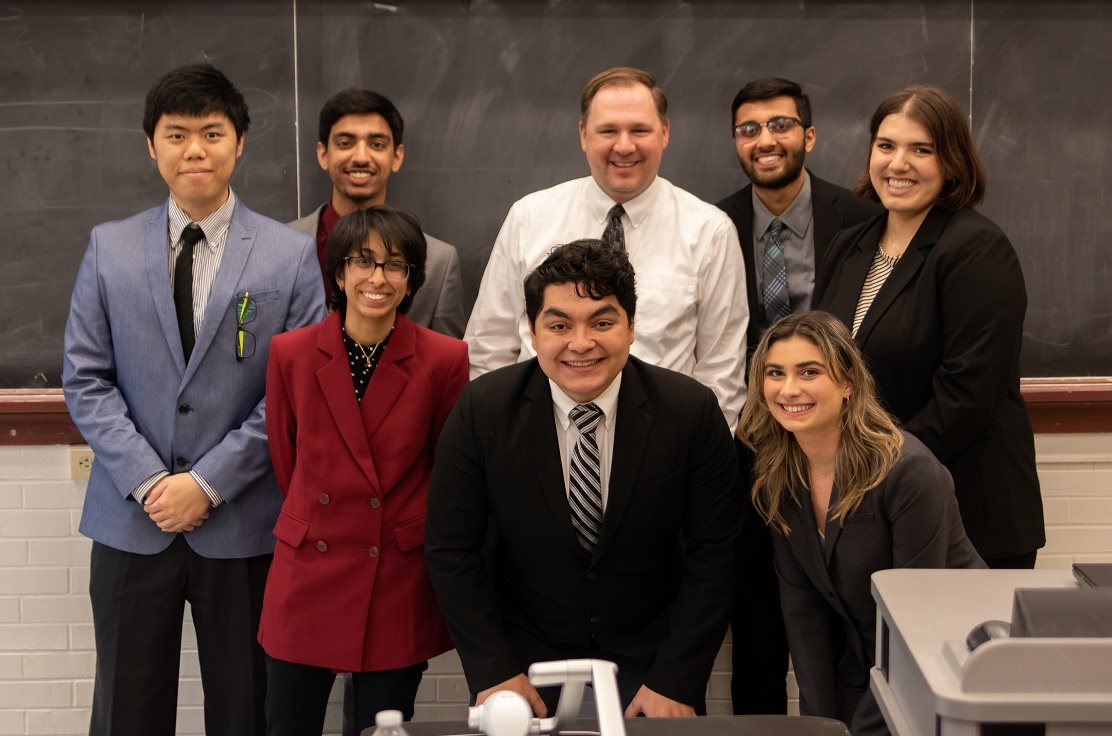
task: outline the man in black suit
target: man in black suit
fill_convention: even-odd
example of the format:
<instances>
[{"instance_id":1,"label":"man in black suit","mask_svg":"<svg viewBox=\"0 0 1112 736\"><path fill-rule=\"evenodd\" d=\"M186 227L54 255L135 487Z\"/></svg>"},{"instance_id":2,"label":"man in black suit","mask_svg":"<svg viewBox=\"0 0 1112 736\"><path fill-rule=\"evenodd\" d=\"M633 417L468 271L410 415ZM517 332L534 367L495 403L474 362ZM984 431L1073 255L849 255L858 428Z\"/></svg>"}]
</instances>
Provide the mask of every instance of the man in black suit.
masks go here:
<instances>
[{"instance_id":1,"label":"man in black suit","mask_svg":"<svg viewBox=\"0 0 1112 736\"><path fill-rule=\"evenodd\" d=\"M750 319L747 343L751 351L768 325L791 311L809 310L816 272L822 267L829 243L837 231L867 220L881 210L873 203L854 197L850 191L817 178L804 168L805 155L813 149L816 139L809 100L796 82L772 77L748 82L736 95L731 106L734 140L739 162L751 183L716 204L731 217L737 229L745 266ZM786 713L787 643L784 634L769 535L757 513L746 513L743 533L739 537L739 589L731 622L733 642L732 700L735 714ZM748 452L739 444L746 494L748 490Z\"/></svg>"},{"instance_id":2,"label":"man in black suit","mask_svg":"<svg viewBox=\"0 0 1112 736\"><path fill-rule=\"evenodd\" d=\"M429 494L426 545L429 572L477 704L499 689L519 692L541 716L555 704L548 689L543 700L524 674L532 662L589 657L617 662L619 690L627 716L681 717L703 711L708 676L725 632L733 580L733 546L739 523L738 470L729 432L713 392L685 375L645 364L628 354L634 338L635 275L624 252L596 240L582 240L559 247L525 279L526 311L536 358L485 374L467 386L441 433Z\"/></svg>"}]
</instances>

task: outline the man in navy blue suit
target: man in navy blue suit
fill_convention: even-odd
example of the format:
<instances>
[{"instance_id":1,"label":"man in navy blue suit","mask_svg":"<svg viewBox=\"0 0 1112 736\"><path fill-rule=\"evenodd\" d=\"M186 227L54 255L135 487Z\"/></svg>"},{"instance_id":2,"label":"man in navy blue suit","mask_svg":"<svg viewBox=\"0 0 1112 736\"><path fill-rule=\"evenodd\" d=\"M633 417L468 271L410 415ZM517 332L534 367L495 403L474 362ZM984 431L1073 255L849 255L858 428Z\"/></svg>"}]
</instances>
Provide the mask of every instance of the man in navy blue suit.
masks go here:
<instances>
[{"instance_id":1,"label":"man in navy blue suit","mask_svg":"<svg viewBox=\"0 0 1112 736\"><path fill-rule=\"evenodd\" d=\"M169 199L151 210L95 227L75 284L65 336L63 384L70 413L95 455L79 531L93 539L90 585L97 656L90 735L173 736L175 728L183 603L190 601L205 696L206 734L262 734L265 670L255 636L273 544L271 532L281 501L269 459L264 422L265 369L271 336L321 319L324 309L312 240L245 208L228 186L242 148L250 117L242 95L221 72L206 64L170 70L148 92L143 120L148 149L168 187Z\"/></svg>"}]
</instances>

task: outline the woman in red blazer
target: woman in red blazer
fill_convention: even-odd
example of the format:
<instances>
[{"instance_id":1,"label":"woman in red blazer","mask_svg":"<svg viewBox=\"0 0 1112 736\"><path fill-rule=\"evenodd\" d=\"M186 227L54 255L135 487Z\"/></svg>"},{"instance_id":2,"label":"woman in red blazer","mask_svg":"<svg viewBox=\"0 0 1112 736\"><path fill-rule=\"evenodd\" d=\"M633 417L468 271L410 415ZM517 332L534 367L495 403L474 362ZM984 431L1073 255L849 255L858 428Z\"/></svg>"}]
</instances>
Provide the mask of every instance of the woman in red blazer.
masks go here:
<instances>
[{"instance_id":1,"label":"woman in red blazer","mask_svg":"<svg viewBox=\"0 0 1112 736\"><path fill-rule=\"evenodd\" d=\"M266 653L269 683L266 699L267 734L320 734L335 672L353 672L356 732L371 725L378 710L398 709L411 719L416 693L427 659L452 648L425 570L423 550L427 491L435 445L446 418L468 378L467 345L416 325L403 315L423 281L427 244L415 217L382 205L348 214L337 223L327 243L326 272L334 283L330 299L333 312L323 322L273 338L267 374L266 421L273 466L285 500L273 532L277 541L264 598L259 640Z\"/></svg>"},{"instance_id":2,"label":"woman in red blazer","mask_svg":"<svg viewBox=\"0 0 1112 736\"><path fill-rule=\"evenodd\" d=\"M1027 297L1020 263L1010 241L995 224L975 210L985 195L985 174L963 112L951 97L936 87L905 88L883 101L872 116L869 159L855 193L880 201L887 211L870 221L839 233L829 248L826 264L816 281L813 305L838 316L848 325L867 360L886 408L945 465L951 473L965 529L989 567L1034 567L1037 550L1045 543L1043 515L1031 426L1020 391L1020 354Z\"/></svg>"}]
</instances>

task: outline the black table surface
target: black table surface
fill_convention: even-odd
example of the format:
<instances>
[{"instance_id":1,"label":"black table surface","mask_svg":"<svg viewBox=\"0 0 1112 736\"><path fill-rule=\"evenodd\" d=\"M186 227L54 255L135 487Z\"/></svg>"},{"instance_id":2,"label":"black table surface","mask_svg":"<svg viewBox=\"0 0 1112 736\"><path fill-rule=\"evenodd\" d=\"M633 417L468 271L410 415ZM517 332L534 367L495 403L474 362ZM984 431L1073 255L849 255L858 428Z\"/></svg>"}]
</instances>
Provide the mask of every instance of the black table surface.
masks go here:
<instances>
[{"instance_id":1,"label":"black table surface","mask_svg":"<svg viewBox=\"0 0 1112 736\"><path fill-rule=\"evenodd\" d=\"M625 720L627 736L849 736L849 731L840 721L822 718L793 716L763 716L710 716L694 718L668 719L655 719L639 718ZM462 736L479 734L459 721L443 721L439 722L411 722L404 724L408 736ZM581 725L582 731L569 731L564 733L590 733L595 724L586 720L576 725L577 730ZM362 736L372 736L374 728L363 731Z\"/></svg>"}]
</instances>

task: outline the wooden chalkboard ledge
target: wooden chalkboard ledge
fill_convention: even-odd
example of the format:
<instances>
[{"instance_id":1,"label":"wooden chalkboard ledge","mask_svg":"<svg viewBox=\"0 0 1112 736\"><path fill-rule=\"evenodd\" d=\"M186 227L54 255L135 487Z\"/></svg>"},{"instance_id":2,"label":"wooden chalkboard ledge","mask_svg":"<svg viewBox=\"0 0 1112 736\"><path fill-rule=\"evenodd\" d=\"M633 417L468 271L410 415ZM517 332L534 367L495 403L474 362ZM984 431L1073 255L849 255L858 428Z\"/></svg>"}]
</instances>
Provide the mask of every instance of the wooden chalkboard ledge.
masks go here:
<instances>
[{"instance_id":1,"label":"wooden chalkboard ledge","mask_svg":"<svg viewBox=\"0 0 1112 736\"><path fill-rule=\"evenodd\" d=\"M1112 432L1112 377L1063 377L1059 378L1021 378L1021 389L1036 433L1063 433L1070 432L1089 433Z\"/></svg>"},{"instance_id":2,"label":"wooden chalkboard ledge","mask_svg":"<svg viewBox=\"0 0 1112 736\"><path fill-rule=\"evenodd\" d=\"M12 389L0 391L0 445L84 444L83 438L72 423L60 389Z\"/></svg>"},{"instance_id":3,"label":"wooden chalkboard ledge","mask_svg":"<svg viewBox=\"0 0 1112 736\"><path fill-rule=\"evenodd\" d=\"M1065 378L1031 378L1022 380L1022 389L1036 433L1089 433L1112 432L1112 377ZM16 389L0 391L0 445L84 444L84 440L71 421L60 390Z\"/></svg>"}]
</instances>

